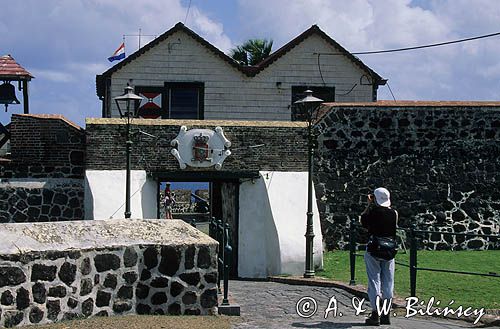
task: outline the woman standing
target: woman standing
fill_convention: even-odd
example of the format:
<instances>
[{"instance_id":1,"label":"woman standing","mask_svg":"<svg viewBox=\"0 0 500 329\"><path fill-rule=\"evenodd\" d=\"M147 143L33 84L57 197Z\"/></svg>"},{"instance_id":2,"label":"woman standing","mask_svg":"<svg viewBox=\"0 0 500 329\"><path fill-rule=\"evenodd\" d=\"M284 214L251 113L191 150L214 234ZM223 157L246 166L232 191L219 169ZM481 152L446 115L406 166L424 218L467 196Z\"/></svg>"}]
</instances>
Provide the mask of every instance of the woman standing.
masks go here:
<instances>
[{"instance_id":1,"label":"woman standing","mask_svg":"<svg viewBox=\"0 0 500 329\"><path fill-rule=\"evenodd\" d=\"M377 311L377 298L380 302L379 309L384 303L388 303L393 296L394 282L394 269L395 263L394 258L396 251L395 247L396 229L398 217L397 211L390 208L391 204L389 191L382 187L374 190L374 193L368 195L368 204L361 216L361 225L367 229L371 239L367 245L367 251L364 256L368 280L368 294L372 310L371 316L366 319L366 324L371 325L390 324L389 313L380 315ZM381 250L384 245L387 249Z\"/></svg>"},{"instance_id":2,"label":"woman standing","mask_svg":"<svg viewBox=\"0 0 500 329\"><path fill-rule=\"evenodd\" d=\"M170 185L170 183L167 183L165 188L164 197L163 204L164 202L166 220L167 219L173 219L172 214L172 208L175 203L175 200L171 192Z\"/></svg>"}]
</instances>

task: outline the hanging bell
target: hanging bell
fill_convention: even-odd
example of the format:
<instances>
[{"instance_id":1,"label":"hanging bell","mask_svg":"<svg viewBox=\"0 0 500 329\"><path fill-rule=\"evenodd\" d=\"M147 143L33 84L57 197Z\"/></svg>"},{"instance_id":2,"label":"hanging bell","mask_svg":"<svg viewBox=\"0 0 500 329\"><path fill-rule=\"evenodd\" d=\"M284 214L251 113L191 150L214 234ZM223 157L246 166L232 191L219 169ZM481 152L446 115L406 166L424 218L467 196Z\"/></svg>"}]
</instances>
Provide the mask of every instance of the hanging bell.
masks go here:
<instances>
[{"instance_id":1,"label":"hanging bell","mask_svg":"<svg viewBox=\"0 0 500 329\"><path fill-rule=\"evenodd\" d=\"M5 106L5 110L7 113L7 106L10 104L20 104L20 103L16 96L15 91L15 87L9 82L4 82L4 83L0 85L0 104L4 104Z\"/></svg>"}]
</instances>

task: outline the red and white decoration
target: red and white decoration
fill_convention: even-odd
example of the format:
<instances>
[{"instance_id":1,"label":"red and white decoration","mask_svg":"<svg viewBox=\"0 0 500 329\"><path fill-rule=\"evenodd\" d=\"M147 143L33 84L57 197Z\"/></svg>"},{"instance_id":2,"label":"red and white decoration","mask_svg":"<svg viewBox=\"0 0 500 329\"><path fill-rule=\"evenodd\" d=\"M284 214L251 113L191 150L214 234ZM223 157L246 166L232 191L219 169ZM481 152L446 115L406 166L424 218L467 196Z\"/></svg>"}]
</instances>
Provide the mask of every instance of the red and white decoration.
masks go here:
<instances>
[{"instance_id":1,"label":"red and white decoration","mask_svg":"<svg viewBox=\"0 0 500 329\"><path fill-rule=\"evenodd\" d=\"M141 118L150 119L154 119L161 118L161 112L162 96L161 92L143 92L138 94L143 97L145 100L138 110L138 116Z\"/></svg>"}]
</instances>

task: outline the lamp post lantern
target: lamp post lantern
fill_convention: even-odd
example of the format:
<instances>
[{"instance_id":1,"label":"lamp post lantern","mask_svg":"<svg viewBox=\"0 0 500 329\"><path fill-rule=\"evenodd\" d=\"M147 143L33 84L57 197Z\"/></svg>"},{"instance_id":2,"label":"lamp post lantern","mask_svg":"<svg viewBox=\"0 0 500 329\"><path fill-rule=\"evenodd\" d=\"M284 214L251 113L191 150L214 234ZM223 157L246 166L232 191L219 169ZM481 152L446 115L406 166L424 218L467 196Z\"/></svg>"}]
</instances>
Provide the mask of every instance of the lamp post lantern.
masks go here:
<instances>
[{"instance_id":1,"label":"lamp post lantern","mask_svg":"<svg viewBox=\"0 0 500 329\"><path fill-rule=\"evenodd\" d=\"M126 179L125 202L125 218L131 218L130 203L130 186L131 148L132 142L130 138L130 129L131 117L136 117L136 110L137 106L136 102L140 103L143 98L133 93L133 87L127 84L127 86L124 90L124 94L120 96L113 98L115 101L119 111L121 118L127 117L126 134ZM131 116L131 106L133 106L134 111ZM124 107L125 112L124 114L121 107Z\"/></svg>"},{"instance_id":2,"label":"lamp post lantern","mask_svg":"<svg viewBox=\"0 0 500 329\"><path fill-rule=\"evenodd\" d=\"M314 239L313 220L313 156L315 144L315 137L312 130L314 116L313 115L315 111L317 115L317 110L319 106L323 101L323 100L313 96L313 92L310 90L305 90L306 97L295 102L298 105L302 107L308 124L307 126L308 150L308 186L307 211L306 215L307 217L305 238L306 240L306 254L304 278L311 278L315 276L313 256L313 239Z\"/></svg>"}]
</instances>

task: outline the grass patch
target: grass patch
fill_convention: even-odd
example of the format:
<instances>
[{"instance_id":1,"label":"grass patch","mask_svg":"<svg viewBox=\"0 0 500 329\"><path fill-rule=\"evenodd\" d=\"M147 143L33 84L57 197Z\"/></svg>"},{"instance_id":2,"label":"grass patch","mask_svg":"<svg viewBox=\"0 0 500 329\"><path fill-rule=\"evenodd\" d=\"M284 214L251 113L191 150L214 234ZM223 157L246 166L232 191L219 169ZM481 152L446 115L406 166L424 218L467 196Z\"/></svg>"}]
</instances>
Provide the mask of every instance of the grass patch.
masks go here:
<instances>
[{"instance_id":1,"label":"grass patch","mask_svg":"<svg viewBox=\"0 0 500 329\"><path fill-rule=\"evenodd\" d=\"M25 326L20 328L51 329L86 329L91 328L110 329L114 328L127 329L137 329L141 328L160 329L230 329L239 319L234 317L220 316L177 316L131 315L126 316L96 317L43 325Z\"/></svg>"},{"instance_id":2,"label":"grass patch","mask_svg":"<svg viewBox=\"0 0 500 329\"><path fill-rule=\"evenodd\" d=\"M500 278L424 271L417 271L417 297L426 301L432 296L441 301L441 307L446 306L451 300L455 300L454 308L460 305L478 308L484 307L488 309L500 309ZM418 266L423 267L484 273L494 272L500 274L500 251L491 250L487 251L418 251ZM324 270L317 274L321 276L348 283L350 279L349 251L331 251L324 254ZM395 295L404 298L410 296L409 267L396 265L395 276ZM356 283L366 285L367 279L363 257L356 257ZM409 264L409 254L398 253L396 260L402 263Z\"/></svg>"}]
</instances>

